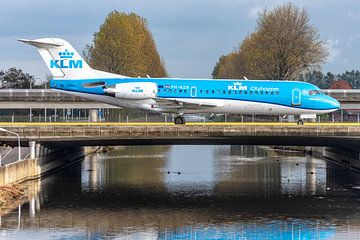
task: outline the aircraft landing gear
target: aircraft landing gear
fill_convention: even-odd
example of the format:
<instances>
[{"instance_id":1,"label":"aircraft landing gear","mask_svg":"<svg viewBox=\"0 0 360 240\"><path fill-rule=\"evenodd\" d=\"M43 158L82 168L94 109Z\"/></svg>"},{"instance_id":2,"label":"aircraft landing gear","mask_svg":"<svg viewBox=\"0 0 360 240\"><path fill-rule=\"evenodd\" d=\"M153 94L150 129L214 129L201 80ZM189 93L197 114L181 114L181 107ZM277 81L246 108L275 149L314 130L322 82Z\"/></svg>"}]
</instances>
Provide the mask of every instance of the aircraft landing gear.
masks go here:
<instances>
[{"instance_id":1,"label":"aircraft landing gear","mask_svg":"<svg viewBox=\"0 0 360 240\"><path fill-rule=\"evenodd\" d=\"M297 121L297 125L304 125L304 121L301 119Z\"/></svg>"},{"instance_id":2,"label":"aircraft landing gear","mask_svg":"<svg viewBox=\"0 0 360 240\"><path fill-rule=\"evenodd\" d=\"M177 126L179 124L183 125L187 122L186 121L184 117L180 115L176 117L175 116L174 122Z\"/></svg>"}]
</instances>

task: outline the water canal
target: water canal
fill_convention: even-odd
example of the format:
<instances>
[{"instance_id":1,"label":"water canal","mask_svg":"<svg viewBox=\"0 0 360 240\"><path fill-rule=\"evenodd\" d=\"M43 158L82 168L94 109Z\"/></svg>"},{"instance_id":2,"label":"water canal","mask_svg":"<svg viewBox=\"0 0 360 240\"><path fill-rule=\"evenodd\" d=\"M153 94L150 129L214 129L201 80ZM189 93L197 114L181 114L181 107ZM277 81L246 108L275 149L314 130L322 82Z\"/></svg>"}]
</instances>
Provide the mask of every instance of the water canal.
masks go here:
<instances>
[{"instance_id":1,"label":"water canal","mask_svg":"<svg viewBox=\"0 0 360 240\"><path fill-rule=\"evenodd\" d=\"M320 158L315 158L309 155L264 147L242 146L148 146L144 147L122 147L110 152L93 155L76 164L42 180L35 198L1 217L0 239L342 239L360 239L360 174L349 170Z\"/></svg>"}]
</instances>

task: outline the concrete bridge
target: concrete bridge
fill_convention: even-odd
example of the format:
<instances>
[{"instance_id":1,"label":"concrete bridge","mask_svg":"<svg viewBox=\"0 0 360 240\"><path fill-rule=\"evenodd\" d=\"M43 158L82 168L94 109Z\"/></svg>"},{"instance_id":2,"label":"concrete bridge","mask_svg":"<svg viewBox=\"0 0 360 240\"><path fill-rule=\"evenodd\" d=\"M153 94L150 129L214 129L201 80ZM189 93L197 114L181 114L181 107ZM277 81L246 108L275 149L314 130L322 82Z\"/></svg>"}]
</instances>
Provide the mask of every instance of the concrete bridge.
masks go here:
<instances>
[{"instance_id":1,"label":"concrete bridge","mask_svg":"<svg viewBox=\"0 0 360 240\"><path fill-rule=\"evenodd\" d=\"M22 146L28 146L30 154L29 159L35 159L36 161L15 169L29 169L28 165L35 169L35 176L41 176L60 167L73 163L73 159L78 159L88 152L93 152L93 148L89 150L89 147L98 146L132 145L271 145L318 146L322 147L321 154L349 167L360 170L360 124L309 124L300 127L293 123L212 123L204 124L195 123L182 126L160 123L153 123L149 124L139 123L130 125L118 123L60 123L54 124L35 123L9 124L2 123L6 129L19 134ZM18 145L17 138L6 132L0 132L0 143L16 147ZM4 177L4 181L9 178Z\"/></svg>"},{"instance_id":2,"label":"concrete bridge","mask_svg":"<svg viewBox=\"0 0 360 240\"><path fill-rule=\"evenodd\" d=\"M48 146L66 147L79 146L135 145L172 145L176 144L185 145L219 144L234 145L285 145L308 146L323 146L338 147L350 149L360 149L360 124L308 124L304 126L300 126L290 123L231 123L225 124L221 123L195 124L191 124L184 126L176 126L172 124L156 123L149 124L141 123L128 125L119 123L74 123L72 124L66 123L58 124L29 124L25 126L9 124L6 128L19 134L21 138L22 145L27 146L32 142ZM16 138L5 132L0 132L0 142L15 146L17 145Z\"/></svg>"}]
</instances>

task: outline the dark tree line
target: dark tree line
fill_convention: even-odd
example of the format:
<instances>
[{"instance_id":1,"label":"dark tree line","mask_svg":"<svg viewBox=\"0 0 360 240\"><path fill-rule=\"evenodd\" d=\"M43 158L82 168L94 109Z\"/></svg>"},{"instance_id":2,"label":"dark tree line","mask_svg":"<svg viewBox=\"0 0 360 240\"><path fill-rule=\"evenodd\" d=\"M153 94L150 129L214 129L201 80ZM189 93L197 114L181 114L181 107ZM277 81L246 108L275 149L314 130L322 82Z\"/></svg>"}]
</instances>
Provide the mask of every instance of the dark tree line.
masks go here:
<instances>
[{"instance_id":1,"label":"dark tree line","mask_svg":"<svg viewBox=\"0 0 360 240\"><path fill-rule=\"evenodd\" d=\"M323 89L331 88L329 87L335 82L341 80L348 82L352 89L360 89L360 71L358 70L346 71L344 73L336 74L329 72L325 74L320 71L318 71L315 70L298 76L297 80L301 81L305 81L314 84Z\"/></svg>"},{"instance_id":2,"label":"dark tree line","mask_svg":"<svg viewBox=\"0 0 360 240\"><path fill-rule=\"evenodd\" d=\"M32 88L44 88L47 83L37 83L35 80L34 76L24 72L22 71L24 70L13 67L5 71L1 70L0 73L0 88L25 88L29 89L30 87L30 83Z\"/></svg>"}]
</instances>

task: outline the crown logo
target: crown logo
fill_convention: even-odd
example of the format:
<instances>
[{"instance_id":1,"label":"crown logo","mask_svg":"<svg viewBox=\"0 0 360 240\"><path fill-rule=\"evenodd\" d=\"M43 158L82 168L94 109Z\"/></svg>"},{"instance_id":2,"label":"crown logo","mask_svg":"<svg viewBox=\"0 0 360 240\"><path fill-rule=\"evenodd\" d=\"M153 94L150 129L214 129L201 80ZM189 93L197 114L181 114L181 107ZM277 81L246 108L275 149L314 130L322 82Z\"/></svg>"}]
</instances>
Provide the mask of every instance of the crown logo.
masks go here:
<instances>
[{"instance_id":1,"label":"crown logo","mask_svg":"<svg viewBox=\"0 0 360 240\"><path fill-rule=\"evenodd\" d=\"M242 82L233 82L234 85L242 85Z\"/></svg>"},{"instance_id":2,"label":"crown logo","mask_svg":"<svg viewBox=\"0 0 360 240\"><path fill-rule=\"evenodd\" d=\"M66 49L64 52L60 52L58 53L60 57L60 58L64 59L68 59L73 57L74 56L74 52L70 52Z\"/></svg>"}]
</instances>

